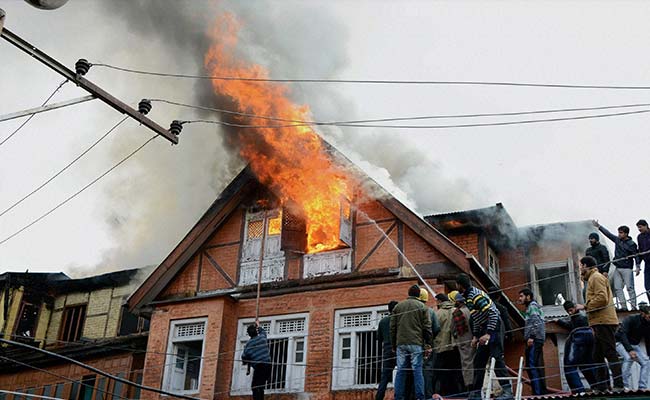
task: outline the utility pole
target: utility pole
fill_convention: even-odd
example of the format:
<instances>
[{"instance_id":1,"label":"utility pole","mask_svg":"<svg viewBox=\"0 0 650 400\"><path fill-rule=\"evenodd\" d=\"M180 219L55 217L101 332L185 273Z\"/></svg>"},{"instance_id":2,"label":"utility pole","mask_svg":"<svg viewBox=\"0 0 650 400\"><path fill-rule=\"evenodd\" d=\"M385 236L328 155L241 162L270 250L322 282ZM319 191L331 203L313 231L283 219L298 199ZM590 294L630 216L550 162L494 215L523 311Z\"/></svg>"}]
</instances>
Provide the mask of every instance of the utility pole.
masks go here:
<instances>
[{"instance_id":1,"label":"utility pole","mask_svg":"<svg viewBox=\"0 0 650 400\"><path fill-rule=\"evenodd\" d=\"M173 144L178 144L178 136L147 117L142 113L123 102L106 91L85 78L82 75L86 73L90 65L86 60L79 60L75 66L76 72L70 69L12 32L2 27L4 16L4 12L0 9L0 36L7 41L75 84L84 89L92 95L110 106L121 113L126 114L171 142Z\"/></svg>"}]
</instances>

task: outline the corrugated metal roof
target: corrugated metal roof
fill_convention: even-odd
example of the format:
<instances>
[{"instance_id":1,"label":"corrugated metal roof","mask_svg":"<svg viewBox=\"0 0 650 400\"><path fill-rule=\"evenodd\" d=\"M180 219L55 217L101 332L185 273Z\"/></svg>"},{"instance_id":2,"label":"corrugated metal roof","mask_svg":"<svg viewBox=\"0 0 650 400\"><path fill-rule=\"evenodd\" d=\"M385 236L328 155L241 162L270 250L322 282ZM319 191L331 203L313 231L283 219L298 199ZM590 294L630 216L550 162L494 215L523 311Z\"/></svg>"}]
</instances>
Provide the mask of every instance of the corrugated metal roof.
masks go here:
<instances>
[{"instance_id":1,"label":"corrugated metal roof","mask_svg":"<svg viewBox=\"0 0 650 400\"><path fill-rule=\"evenodd\" d=\"M611 399L650 399L650 390L644 389L638 389L640 390L601 391L586 392L573 394L566 393L558 394L552 394L537 396L526 396L526 399L553 400L576 399L606 400Z\"/></svg>"}]
</instances>

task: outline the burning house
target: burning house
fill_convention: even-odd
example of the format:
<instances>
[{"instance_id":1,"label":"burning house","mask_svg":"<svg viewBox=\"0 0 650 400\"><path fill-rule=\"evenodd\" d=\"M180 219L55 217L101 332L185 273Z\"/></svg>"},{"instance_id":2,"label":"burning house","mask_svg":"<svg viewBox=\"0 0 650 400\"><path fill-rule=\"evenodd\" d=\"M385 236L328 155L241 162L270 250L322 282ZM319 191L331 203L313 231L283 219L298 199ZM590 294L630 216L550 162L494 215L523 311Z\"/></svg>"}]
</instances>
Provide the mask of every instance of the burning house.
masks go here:
<instances>
[{"instance_id":1,"label":"burning house","mask_svg":"<svg viewBox=\"0 0 650 400\"><path fill-rule=\"evenodd\" d=\"M0 332L3 338L45 349L86 363L115 375L135 381L141 380L144 359L142 352L146 348L148 321L129 312L124 306L126 297L132 293L147 271L138 269L132 269L78 279L71 279L63 273L26 273L7 272L0 275ZM2 344L0 348L0 388L35 395L84 400L93 400L96 393L102 399L129 397L138 398L138 391L112 380L106 379L68 362L25 348ZM11 395L0 394L0 399L11 400ZM22 396L14 396L14 400L19 400Z\"/></svg>"}]
</instances>

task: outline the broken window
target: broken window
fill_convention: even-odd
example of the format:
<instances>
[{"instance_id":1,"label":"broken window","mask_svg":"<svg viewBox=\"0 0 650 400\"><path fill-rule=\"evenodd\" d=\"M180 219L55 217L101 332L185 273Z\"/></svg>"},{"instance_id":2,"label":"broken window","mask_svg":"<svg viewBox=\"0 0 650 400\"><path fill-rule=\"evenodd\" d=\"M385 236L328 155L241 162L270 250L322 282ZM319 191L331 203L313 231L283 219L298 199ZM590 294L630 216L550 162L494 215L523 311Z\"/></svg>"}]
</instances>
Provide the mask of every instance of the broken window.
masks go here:
<instances>
[{"instance_id":1,"label":"broken window","mask_svg":"<svg viewBox=\"0 0 650 400\"><path fill-rule=\"evenodd\" d=\"M18 337L34 337L39 315L40 303L39 299L33 295L25 294L22 300L18 322L14 334Z\"/></svg>"},{"instance_id":2,"label":"broken window","mask_svg":"<svg viewBox=\"0 0 650 400\"><path fill-rule=\"evenodd\" d=\"M334 362L333 379L333 389L373 388L378 384L381 376L381 363L382 353L381 344L377 339L377 329L379 321L388 314L386 306L341 310L336 312L335 321Z\"/></svg>"},{"instance_id":3,"label":"broken window","mask_svg":"<svg viewBox=\"0 0 650 400\"><path fill-rule=\"evenodd\" d=\"M77 305L79 306L67 307L64 309L59 339L64 342L71 342L78 341L82 336L86 312L86 305Z\"/></svg>"},{"instance_id":4,"label":"broken window","mask_svg":"<svg viewBox=\"0 0 650 400\"><path fill-rule=\"evenodd\" d=\"M173 321L171 328L169 345L170 353L167 358L164 377L164 384L165 390L180 394L195 393L199 391L205 337L205 333L207 318L202 318L193 320Z\"/></svg>"},{"instance_id":5,"label":"broken window","mask_svg":"<svg viewBox=\"0 0 650 400\"><path fill-rule=\"evenodd\" d=\"M571 267L573 262L569 261L565 261L536 264L532 266L533 291L535 292L536 300L542 305L561 305L567 300L577 301L577 284Z\"/></svg>"},{"instance_id":6,"label":"broken window","mask_svg":"<svg viewBox=\"0 0 650 400\"><path fill-rule=\"evenodd\" d=\"M281 239L283 231L282 223L283 219L281 210L266 210L247 213L241 259L240 280L241 285L257 284L260 260L262 260L262 282L267 282L284 278L284 253L281 248Z\"/></svg>"},{"instance_id":7,"label":"broken window","mask_svg":"<svg viewBox=\"0 0 650 400\"><path fill-rule=\"evenodd\" d=\"M344 244L348 246L352 246L352 206L350 201L345 198L341 198L340 215L339 238Z\"/></svg>"},{"instance_id":8,"label":"broken window","mask_svg":"<svg viewBox=\"0 0 650 400\"><path fill-rule=\"evenodd\" d=\"M303 391L306 366L306 348L307 320L305 314L287 315L279 317L268 317L260 319L260 325L267 333L269 350L271 361L271 375L265 389L276 393L299 392ZM241 361L241 354L247 341L251 338L246 334L248 326L254 323L251 319L239 320L238 335L238 342L233 371L231 395L242 395L250 393L252 375L246 375L247 368Z\"/></svg>"}]
</instances>

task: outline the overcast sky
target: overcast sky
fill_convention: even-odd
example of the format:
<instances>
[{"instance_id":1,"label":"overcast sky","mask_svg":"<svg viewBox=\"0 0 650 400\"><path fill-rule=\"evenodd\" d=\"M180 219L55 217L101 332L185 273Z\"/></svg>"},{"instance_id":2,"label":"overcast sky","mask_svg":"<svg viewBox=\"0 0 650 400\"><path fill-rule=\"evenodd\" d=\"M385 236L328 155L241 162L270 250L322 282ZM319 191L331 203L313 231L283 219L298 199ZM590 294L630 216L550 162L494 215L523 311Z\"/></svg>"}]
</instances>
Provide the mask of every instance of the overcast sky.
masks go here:
<instances>
[{"instance_id":1,"label":"overcast sky","mask_svg":"<svg viewBox=\"0 0 650 400\"><path fill-rule=\"evenodd\" d=\"M114 1L72 0L58 11L42 12L18 0L0 0L0 7L7 12L6 27L72 68L78 58L136 68L191 74L202 73L201 44L197 40L224 8L234 12L242 19L242 54L268 67L275 78L299 78L519 81L523 82L650 86L647 17L650 13L650 2L523 1L477 2L281 1L214 4L200 1ZM321 132L419 213L451 211L503 202L518 226L596 218L613 230L622 223L633 227L638 218L650 218L648 211L648 114L642 115L529 125L456 129L374 130L356 128L326 129ZM60 271L80 274L160 263L198 219L241 164L224 150L217 127L194 124L186 126L177 147L158 139L106 179L0 247L0 270ZM551 89L474 86L393 86L292 84L292 95L297 102L311 105L315 120L336 120L425 115L498 112L650 102L649 91ZM40 184L122 118L99 100L72 107L39 115L0 148L0 211ZM16 231L86 184L152 135L130 120L78 164L27 201L0 218L0 241ZM40 105L63 78L0 40L0 115ZM209 90L209 82L138 76L94 67L87 77L132 105L144 97L156 97L198 104L197 94ZM165 127L173 119L191 119L198 116L190 110L155 104L151 117ZM86 94L68 83L52 102ZM9 135L22 121L0 122L0 141ZM455 123L469 120L435 120L429 123ZM177 11L184 24L172 17Z\"/></svg>"}]
</instances>

